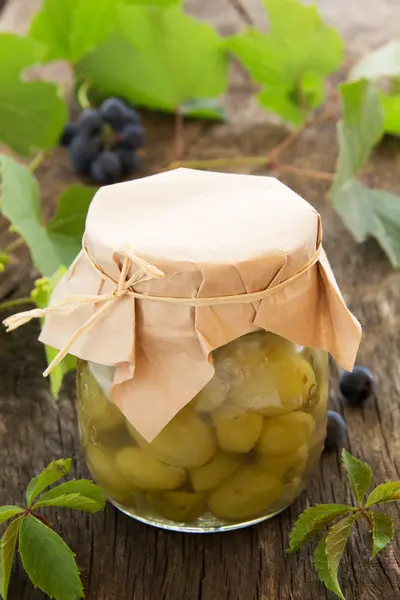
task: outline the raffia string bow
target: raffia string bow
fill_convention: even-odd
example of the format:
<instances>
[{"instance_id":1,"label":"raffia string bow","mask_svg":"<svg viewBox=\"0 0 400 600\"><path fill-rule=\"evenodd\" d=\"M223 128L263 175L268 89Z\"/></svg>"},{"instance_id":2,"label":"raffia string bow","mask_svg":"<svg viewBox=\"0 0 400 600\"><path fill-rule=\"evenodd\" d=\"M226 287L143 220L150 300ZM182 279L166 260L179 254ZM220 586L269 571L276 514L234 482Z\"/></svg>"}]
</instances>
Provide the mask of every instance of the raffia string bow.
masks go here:
<instances>
[{"instance_id":1,"label":"raffia string bow","mask_svg":"<svg viewBox=\"0 0 400 600\"><path fill-rule=\"evenodd\" d=\"M90 256L84 243L83 250L90 263L102 279L107 279L115 285L115 289L111 293L93 295L75 294L64 297L45 309L35 309L18 313L7 318L3 322L8 332L14 330L36 318L42 318L50 314L67 314L84 304L102 304L85 323L77 329L44 372L43 376L48 376L53 369L61 362L77 339L98 321L117 301L126 296L134 298L195 307L229 304L245 304L259 301L275 293L288 283L293 281L305 273L318 262L321 251L320 242L315 252L297 272L284 280L261 291L216 297L200 297L188 298L156 296L136 292L133 288L137 284L154 279L164 278L164 273L156 267L136 255L126 245L124 249L125 254L118 281L105 272ZM131 277L126 278L133 263L139 268Z\"/></svg>"}]
</instances>

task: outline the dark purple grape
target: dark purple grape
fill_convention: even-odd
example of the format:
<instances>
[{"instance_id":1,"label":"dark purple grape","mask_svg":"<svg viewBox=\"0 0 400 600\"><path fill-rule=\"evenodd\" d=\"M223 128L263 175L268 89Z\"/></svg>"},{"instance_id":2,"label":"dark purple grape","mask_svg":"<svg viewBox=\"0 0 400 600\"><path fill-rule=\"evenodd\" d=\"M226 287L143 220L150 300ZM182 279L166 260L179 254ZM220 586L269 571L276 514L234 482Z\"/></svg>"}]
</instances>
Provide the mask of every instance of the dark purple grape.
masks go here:
<instances>
[{"instance_id":1,"label":"dark purple grape","mask_svg":"<svg viewBox=\"0 0 400 600\"><path fill-rule=\"evenodd\" d=\"M111 97L102 102L99 110L104 120L110 124L115 131L121 131L127 123L140 124L141 122L139 114L133 109L125 104L121 99L115 97Z\"/></svg>"},{"instance_id":2,"label":"dark purple grape","mask_svg":"<svg viewBox=\"0 0 400 600\"><path fill-rule=\"evenodd\" d=\"M81 112L78 119L79 131L88 135L88 136L92 136L99 135L101 132L103 124L102 116L98 110L92 108L88 108Z\"/></svg>"},{"instance_id":3,"label":"dark purple grape","mask_svg":"<svg viewBox=\"0 0 400 600\"><path fill-rule=\"evenodd\" d=\"M131 124L126 124L117 138L117 145L121 147L130 149L134 150L138 150L142 146L144 142L144 129L142 125L129 123Z\"/></svg>"},{"instance_id":4,"label":"dark purple grape","mask_svg":"<svg viewBox=\"0 0 400 600\"><path fill-rule=\"evenodd\" d=\"M346 431L347 428L345 422L340 414L334 411L328 411L327 430L325 441L325 449L330 450L336 448L340 448L343 444Z\"/></svg>"},{"instance_id":5,"label":"dark purple grape","mask_svg":"<svg viewBox=\"0 0 400 600\"><path fill-rule=\"evenodd\" d=\"M122 173L124 176L136 173L138 171L140 163L140 158L132 149L118 147L113 151L119 156L122 167Z\"/></svg>"},{"instance_id":6,"label":"dark purple grape","mask_svg":"<svg viewBox=\"0 0 400 600\"><path fill-rule=\"evenodd\" d=\"M74 138L70 144L69 149L69 158L71 167L76 173L83 174L88 174L92 163L101 151L101 143L99 138L86 135L85 133L79 132Z\"/></svg>"},{"instance_id":7,"label":"dark purple grape","mask_svg":"<svg viewBox=\"0 0 400 600\"><path fill-rule=\"evenodd\" d=\"M374 393L375 387L375 381L372 372L367 368L359 366L355 366L352 372L344 371L340 374L339 383L340 392L349 405L358 405L364 402Z\"/></svg>"},{"instance_id":8,"label":"dark purple grape","mask_svg":"<svg viewBox=\"0 0 400 600\"><path fill-rule=\"evenodd\" d=\"M103 184L110 184L115 183L121 179L123 170L120 158L117 153L107 150L100 153L91 164L90 173L91 177L97 182Z\"/></svg>"},{"instance_id":9,"label":"dark purple grape","mask_svg":"<svg viewBox=\"0 0 400 600\"><path fill-rule=\"evenodd\" d=\"M67 123L64 127L59 143L61 146L68 147L73 139L76 135L78 132L78 128L79 130L77 123Z\"/></svg>"}]
</instances>

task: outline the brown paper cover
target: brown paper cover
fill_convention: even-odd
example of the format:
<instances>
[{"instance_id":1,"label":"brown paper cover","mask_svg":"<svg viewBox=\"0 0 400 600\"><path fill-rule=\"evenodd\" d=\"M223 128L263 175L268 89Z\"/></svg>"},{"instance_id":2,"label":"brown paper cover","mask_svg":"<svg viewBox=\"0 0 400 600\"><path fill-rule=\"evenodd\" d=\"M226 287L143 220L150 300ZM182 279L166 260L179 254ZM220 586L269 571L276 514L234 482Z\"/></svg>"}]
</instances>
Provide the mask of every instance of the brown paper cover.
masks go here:
<instances>
[{"instance_id":1,"label":"brown paper cover","mask_svg":"<svg viewBox=\"0 0 400 600\"><path fill-rule=\"evenodd\" d=\"M315 254L322 237L320 217L314 208L275 178L178 169L142 179L101 188L92 201L86 223L85 244L91 260L113 278L117 280L126 248L164 272L164 277L134 285L135 291L150 295L188 298L226 296L260 291L285 281L275 292L256 302L193 307L125 296L116 301L105 315L77 339L70 351L82 359L116 367L111 396L127 418L150 442L182 407L198 393L214 374L211 352L216 348L259 328L274 332L299 344L329 351L343 368L352 369L361 337L361 326L346 307L323 249L317 263L295 279L291 279ZM51 304L71 294L102 294L113 291L115 284L102 278L85 253L81 252L55 290ZM46 317L40 340L56 348L62 348L74 332L92 316L98 307L92 303L73 308L68 315L51 314ZM138 267L133 266L129 273L130 277Z\"/></svg>"}]
</instances>

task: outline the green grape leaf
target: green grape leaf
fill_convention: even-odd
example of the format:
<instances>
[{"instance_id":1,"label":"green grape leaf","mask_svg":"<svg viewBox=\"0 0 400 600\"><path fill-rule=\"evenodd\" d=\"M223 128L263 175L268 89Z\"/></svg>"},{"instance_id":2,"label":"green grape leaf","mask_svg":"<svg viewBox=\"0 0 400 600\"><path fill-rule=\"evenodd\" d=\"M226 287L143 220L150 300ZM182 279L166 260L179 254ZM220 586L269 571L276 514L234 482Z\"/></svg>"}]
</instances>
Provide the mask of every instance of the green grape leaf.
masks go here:
<instances>
[{"instance_id":1,"label":"green grape leaf","mask_svg":"<svg viewBox=\"0 0 400 600\"><path fill-rule=\"evenodd\" d=\"M83 589L78 570L73 553L60 536L33 516L28 516L23 521L20 528L19 545L19 550L24 568L32 582L36 586L51 598L59 600L77 600L84 597Z\"/></svg>"},{"instance_id":2,"label":"green grape leaf","mask_svg":"<svg viewBox=\"0 0 400 600\"><path fill-rule=\"evenodd\" d=\"M29 33L32 38L41 42L47 49L44 59L48 61L60 59L69 59L69 41L73 25L74 14L79 0L68 0L68 2L56 0L45 0L41 8L35 15L31 23Z\"/></svg>"},{"instance_id":3,"label":"green grape leaf","mask_svg":"<svg viewBox=\"0 0 400 600\"><path fill-rule=\"evenodd\" d=\"M37 307L42 309L48 306L55 287L67 271L66 267L60 266L51 278L43 278L36 280L31 295L33 301ZM75 370L77 359L71 355L67 355L51 372L49 376L50 382L50 390L54 398L58 398L64 376L70 371ZM45 345L45 353L49 365L60 351L49 346Z\"/></svg>"},{"instance_id":4,"label":"green grape leaf","mask_svg":"<svg viewBox=\"0 0 400 600\"><path fill-rule=\"evenodd\" d=\"M76 369L77 360L75 356L71 355L67 355L51 372L49 375L50 385L50 391L53 397L57 399L59 395L64 377L67 373ZM49 346L45 345L45 351L47 363L49 366L59 352L60 351Z\"/></svg>"},{"instance_id":5,"label":"green grape leaf","mask_svg":"<svg viewBox=\"0 0 400 600\"><path fill-rule=\"evenodd\" d=\"M44 498L39 500L35 505L37 508L46 506L61 507L84 511L94 513L104 509L104 505L103 507L93 500L79 494L66 494L54 498L46 499Z\"/></svg>"},{"instance_id":6,"label":"green grape leaf","mask_svg":"<svg viewBox=\"0 0 400 600\"><path fill-rule=\"evenodd\" d=\"M49 149L58 143L62 128L67 119L67 110L65 102L58 94L58 89L53 83L41 81L32 82L10 81L4 81L3 73L0 69L0 141L7 145L20 154L27 155L38 149Z\"/></svg>"},{"instance_id":7,"label":"green grape leaf","mask_svg":"<svg viewBox=\"0 0 400 600\"><path fill-rule=\"evenodd\" d=\"M7 600L11 572L16 550L17 541L22 519L22 517L19 517L12 522L5 531L1 540L0 551L0 594L3 600Z\"/></svg>"},{"instance_id":8,"label":"green grape leaf","mask_svg":"<svg viewBox=\"0 0 400 600\"><path fill-rule=\"evenodd\" d=\"M358 242L363 242L369 236L375 237L394 267L400 266L400 196L386 191L368 188L355 179L351 179L337 189L333 188L331 192L331 201L347 228L351 231Z\"/></svg>"},{"instance_id":9,"label":"green grape leaf","mask_svg":"<svg viewBox=\"0 0 400 600\"><path fill-rule=\"evenodd\" d=\"M383 127L385 132L391 134L395 135L400 133L400 94L385 94L382 92L380 92L379 96L381 104L381 108L383 113Z\"/></svg>"},{"instance_id":10,"label":"green grape leaf","mask_svg":"<svg viewBox=\"0 0 400 600\"><path fill-rule=\"evenodd\" d=\"M361 505L364 496L368 491L372 482L372 472L369 465L355 458L345 449L343 449L341 458L344 467L346 471L358 504Z\"/></svg>"},{"instance_id":11,"label":"green grape leaf","mask_svg":"<svg viewBox=\"0 0 400 600\"><path fill-rule=\"evenodd\" d=\"M373 546L371 558L373 558L390 543L394 535L394 529L393 520L387 515L378 511L372 511L369 513L372 518L373 524L373 529L372 533L373 539Z\"/></svg>"},{"instance_id":12,"label":"green grape leaf","mask_svg":"<svg viewBox=\"0 0 400 600\"><path fill-rule=\"evenodd\" d=\"M288 551L290 553L296 551L324 528L338 518L350 512L354 511L354 507L346 505L319 504L305 510L296 521L290 535L290 543Z\"/></svg>"},{"instance_id":13,"label":"green grape leaf","mask_svg":"<svg viewBox=\"0 0 400 600\"><path fill-rule=\"evenodd\" d=\"M73 261L82 248L82 238L85 228L86 217L89 206L97 188L80 185L73 185L62 192L58 199L58 206L55 214L51 221L47 224L47 231L49 238L52 243L58 258L61 263L69 266Z\"/></svg>"},{"instance_id":14,"label":"green grape leaf","mask_svg":"<svg viewBox=\"0 0 400 600\"><path fill-rule=\"evenodd\" d=\"M95 6L86 0L70 0L66 1L54 0L45 0L41 9L36 14L31 23L30 32L31 37L44 44L47 49L45 60L49 61L63 59L74 62L103 42L112 32L115 28L116 12L116 5L115 0L96 0Z\"/></svg>"},{"instance_id":15,"label":"green grape leaf","mask_svg":"<svg viewBox=\"0 0 400 600\"><path fill-rule=\"evenodd\" d=\"M335 179L330 194L332 202L347 228L351 231L358 242L363 242L369 236L375 237L394 267L400 264L400 211L399 196L382 190L368 188L356 180L355 176L369 159L372 150L383 134L383 116L379 94L375 86L363 80L345 84L340 87L343 107L343 118L338 127L339 155Z\"/></svg>"},{"instance_id":16,"label":"green grape leaf","mask_svg":"<svg viewBox=\"0 0 400 600\"><path fill-rule=\"evenodd\" d=\"M400 481L390 481L385 483L378 485L369 495L365 504L365 507L368 508L376 504L400 500Z\"/></svg>"},{"instance_id":17,"label":"green grape leaf","mask_svg":"<svg viewBox=\"0 0 400 600\"><path fill-rule=\"evenodd\" d=\"M341 520L330 528L326 537L325 548L325 552L327 557L328 571L334 586L340 590L338 579L338 570L345 546L352 528L359 516L359 512L355 514L350 515Z\"/></svg>"},{"instance_id":18,"label":"green grape leaf","mask_svg":"<svg viewBox=\"0 0 400 600\"><path fill-rule=\"evenodd\" d=\"M338 125L339 156L336 171L336 175L333 189L337 189L357 174L369 158L373 148L381 138L383 131L383 116L378 93L375 87L363 79L357 82L342 84L340 88L343 116L341 121Z\"/></svg>"},{"instance_id":19,"label":"green grape leaf","mask_svg":"<svg viewBox=\"0 0 400 600\"><path fill-rule=\"evenodd\" d=\"M49 149L57 143L63 126L67 118L67 110L65 101L60 97L57 86L53 83L41 81L29 82L21 81L21 74L24 69L40 61L45 51L44 47L31 39L9 34L0 34L0 142L6 144L18 153L27 155L38 149Z\"/></svg>"},{"instance_id":20,"label":"green grape leaf","mask_svg":"<svg viewBox=\"0 0 400 600\"><path fill-rule=\"evenodd\" d=\"M122 4L118 6L120 35L112 38L85 57L77 66L78 77L88 80L101 95L116 95L134 103L154 110L173 111L190 98L214 98L223 93L227 86L227 58L224 51L222 40L212 27L187 15L177 6L172 6L166 9L158 10L150 6L139 6Z\"/></svg>"},{"instance_id":21,"label":"green grape leaf","mask_svg":"<svg viewBox=\"0 0 400 600\"><path fill-rule=\"evenodd\" d=\"M69 473L71 467L72 461L69 457L68 459L59 459L51 462L39 475L32 479L28 485L26 492L26 501L29 508L32 504L34 499L45 489Z\"/></svg>"},{"instance_id":22,"label":"green grape leaf","mask_svg":"<svg viewBox=\"0 0 400 600\"><path fill-rule=\"evenodd\" d=\"M18 514L23 512L23 509L17 506L11 505L3 505L5 506L0 506L0 524L6 521L10 518Z\"/></svg>"},{"instance_id":23,"label":"green grape leaf","mask_svg":"<svg viewBox=\"0 0 400 600\"><path fill-rule=\"evenodd\" d=\"M28 168L6 155L0 155L0 170L2 185L1 208L4 215L11 223L14 230L22 236L29 247L33 263L42 274L50 276L63 264L69 265L81 249L81 241L84 230L87 210L95 188L76 185L69 188L60 196L58 208L55 215L46 228L42 222L38 182Z\"/></svg>"},{"instance_id":24,"label":"green grape leaf","mask_svg":"<svg viewBox=\"0 0 400 600\"><path fill-rule=\"evenodd\" d=\"M44 493L36 503L33 508L35 509L41 506L59 506L92 512L97 512L104 509L106 501L106 496L100 487L88 480L73 480L61 484Z\"/></svg>"},{"instance_id":25,"label":"green grape leaf","mask_svg":"<svg viewBox=\"0 0 400 600\"><path fill-rule=\"evenodd\" d=\"M102 489L97 485L91 481L86 479L82 479L78 480L71 480L60 484L45 493L40 499L41 501L45 496L47 501L53 498L55 498L61 495L72 494L78 494L86 497L96 502L104 507L106 501L106 497Z\"/></svg>"},{"instance_id":26,"label":"green grape leaf","mask_svg":"<svg viewBox=\"0 0 400 600\"><path fill-rule=\"evenodd\" d=\"M362 59L352 70L349 77L354 80L363 78L371 80L387 77L395 77L400 76L400 40L392 40L392 41L376 50L366 55Z\"/></svg>"},{"instance_id":27,"label":"green grape leaf","mask_svg":"<svg viewBox=\"0 0 400 600\"><path fill-rule=\"evenodd\" d=\"M181 104L180 109L184 117L199 119L206 119L218 121L222 121L226 119L226 114L224 109L218 101L214 99L188 99Z\"/></svg>"},{"instance_id":28,"label":"green grape leaf","mask_svg":"<svg viewBox=\"0 0 400 600\"><path fill-rule=\"evenodd\" d=\"M34 265L44 274L51 275L58 267L60 263L55 254L51 243L44 228L41 215L38 183L35 177L28 168L6 155L0 155L1 193L1 208L4 215L11 223L14 231L23 237L29 247Z\"/></svg>"},{"instance_id":29,"label":"green grape leaf","mask_svg":"<svg viewBox=\"0 0 400 600\"><path fill-rule=\"evenodd\" d=\"M45 47L28 37L23 38L17 35L9 33L0 33L0 52L1 80L14 82L19 79L21 72L27 68L35 64L40 62L45 52Z\"/></svg>"},{"instance_id":30,"label":"green grape leaf","mask_svg":"<svg viewBox=\"0 0 400 600\"><path fill-rule=\"evenodd\" d=\"M322 103L325 97L324 86L325 77L337 70L343 60L344 43L337 31L323 23L315 6L305 6L298 0L264 0L264 4L269 16L271 31L265 34L253 28L248 28L244 33L230 37L226 42L227 48L240 59L255 81L263 86L258 98L261 105L298 126L302 121L306 112Z\"/></svg>"},{"instance_id":31,"label":"green grape leaf","mask_svg":"<svg viewBox=\"0 0 400 600\"><path fill-rule=\"evenodd\" d=\"M329 570L327 554L326 553L326 541L327 535L325 535L320 541L316 549L314 557L315 565L317 573L320 579L329 590L336 594L341 600L345 600L341 589L337 580L336 581L332 578Z\"/></svg>"}]
</instances>

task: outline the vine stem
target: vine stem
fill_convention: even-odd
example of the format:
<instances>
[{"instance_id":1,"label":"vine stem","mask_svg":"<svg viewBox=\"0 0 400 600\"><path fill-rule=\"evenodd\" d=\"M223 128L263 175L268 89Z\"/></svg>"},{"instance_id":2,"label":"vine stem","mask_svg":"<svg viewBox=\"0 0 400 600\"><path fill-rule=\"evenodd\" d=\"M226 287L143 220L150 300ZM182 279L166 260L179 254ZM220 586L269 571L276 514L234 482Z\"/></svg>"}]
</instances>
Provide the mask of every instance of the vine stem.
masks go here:
<instances>
[{"instance_id":1,"label":"vine stem","mask_svg":"<svg viewBox=\"0 0 400 600\"><path fill-rule=\"evenodd\" d=\"M14 307L24 304L33 304L33 301L31 297L21 297L23 298L19 298L4 302L0 304L0 311L7 310Z\"/></svg>"},{"instance_id":2,"label":"vine stem","mask_svg":"<svg viewBox=\"0 0 400 600\"><path fill-rule=\"evenodd\" d=\"M25 244L25 242L23 238L22 237L18 237L9 244L3 250L5 254L10 254L20 247L21 246Z\"/></svg>"},{"instance_id":3,"label":"vine stem","mask_svg":"<svg viewBox=\"0 0 400 600\"><path fill-rule=\"evenodd\" d=\"M245 8L240 0L227 0L230 5L234 8L242 20L243 22L252 27L255 27L255 24L252 18L246 8Z\"/></svg>"},{"instance_id":4,"label":"vine stem","mask_svg":"<svg viewBox=\"0 0 400 600\"><path fill-rule=\"evenodd\" d=\"M293 165L283 164L278 163L275 169L281 172L291 173L309 179L317 180L322 181L333 182L334 176L332 173L310 169L301 167L297 167Z\"/></svg>"},{"instance_id":5,"label":"vine stem","mask_svg":"<svg viewBox=\"0 0 400 600\"><path fill-rule=\"evenodd\" d=\"M91 104L88 97L88 93L90 88L90 84L86 79L80 86L77 92L77 99L79 104L82 109L86 109L91 107Z\"/></svg>"},{"instance_id":6,"label":"vine stem","mask_svg":"<svg viewBox=\"0 0 400 600\"><path fill-rule=\"evenodd\" d=\"M34 517L40 521L45 525L50 528L51 528L51 526L50 522L38 513L37 512L32 510L33 509L26 508L24 512L25 517L26 516L30 515Z\"/></svg>"},{"instance_id":7,"label":"vine stem","mask_svg":"<svg viewBox=\"0 0 400 600\"><path fill-rule=\"evenodd\" d=\"M178 106L175 112L175 152L176 160L179 161L182 157L184 153L184 122L182 112L180 107Z\"/></svg>"},{"instance_id":8,"label":"vine stem","mask_svg":"<svg viewBox=\"0 0 400 600\"><path fill-rule=\"evenodd\" d=\"M27 166L30 172L34 173L39 167L46 159L47 155L45 151L40 151L35 155L31 161ZM4 248L3 252L6 254L10 254L21 246L25 244L25 240L21 237L17 237L16 239L11 242ZM4 306L0 304L0 309Z\"/></svg>"},{"instance_id":9,"label":"vine stem","mask_svg":"<svg viewBox=\"0 0 400 600\"><path fill-rule=\"evenodd\" d=\"M332 173L305 168L287 164L275 163L271 163L265 157L255 156L248 156L246 157L238 157L221 159L217 159L194 161L186 161L184 162L176 161L170 164L166 170L170 170L175 168L182 167L197 169L202 169L224 167L242 166L246 165L251 166L269 166L272 171L291 173L308 179L331 182L335 179Z\"/></svg>"},{"instance_id":10,"label":"vine stem","mask_svg":"<svg viewBox=\"0 0 400 600\"><path fill-rule=\"evenodd\" d=\"M367 511L363 509L359 511L361 512L361 514L365 517L369 525L370 531L372 532L374 527L372 518L368 511Z\"/></svg>"},{"instance_id":11,"label":"vine stem","mask_svg":"<svg viewBox=\"0 0 400 600\"><path fill-rule=\"evenodd\" d=\"M32 173L37 170L38 167L43 163L46 158L46 153L43 151L41 151L36 154L32 160L28 165L28 168Z\"/></svg>"},{"instance_id":12,"label":"vine stem","mask_svg":"<svg viewBox=\"0 0 400 600\"><path fill-rule=\"evenodd\" d=\"M181 167L203 169L210 169L222 167L249 166L264 166L278 170L280 166L277 159L292 146L298 139L305 129L312 125L319 123L324 122L333 118L332 114L325 112L324 114L312 117L304 121L301 126L291 132L276 146L265 156L252 156L220 157L212 159L205 159L185 161L175 160L170 163L165 169L166 171ZM325 173L308 169L302 169L302 173L305 177L328 181L333 181L333 175L329 173ZM300 174L300 167L293 167L292 173ZM282 170L289 172L290 165L285 165Z\"/></svg>"}]
</instances>

